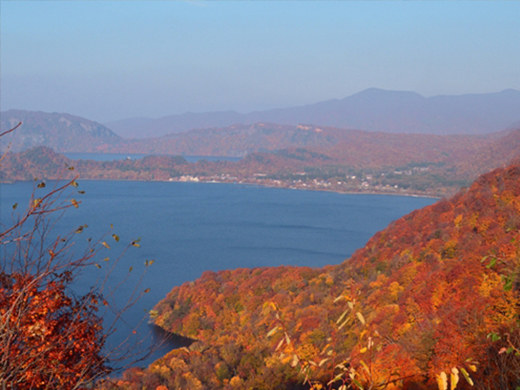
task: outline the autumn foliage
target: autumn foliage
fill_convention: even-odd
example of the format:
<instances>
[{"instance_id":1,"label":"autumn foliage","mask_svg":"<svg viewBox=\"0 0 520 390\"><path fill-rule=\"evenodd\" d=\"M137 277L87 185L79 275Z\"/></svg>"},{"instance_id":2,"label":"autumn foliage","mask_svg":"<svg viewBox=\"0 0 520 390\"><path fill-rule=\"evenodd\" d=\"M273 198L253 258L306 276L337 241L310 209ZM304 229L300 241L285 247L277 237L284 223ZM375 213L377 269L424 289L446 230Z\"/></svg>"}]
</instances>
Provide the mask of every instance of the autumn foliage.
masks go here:
<instances>
[{"instance_id":1,"label":"autumn foliage","mask_svg":"<svg viewBox=\"0 0 520 390\"><path fill-rule=\"evenodd\" d=\"M117 290L117 285L105 290L110 273L126 250L111 260L105 256L108 271L97 275L98 280L91 281L92 287L85 287L78 293L79 276L89 268L103 268L95 261L100 251L111 248L105 241L80 236L88 225L73 226L68 233L58 233L54 229L60 216L66 209L79 207L81 201L73 196L81 196L85 191L78 190L77 175L67 181L58 181L48 186L44 181L36 181L26 209L19 207L17 203L12 205L11 223L7 223L8 216L3 217L0 229L0 389L47 389L66 390L92 388L95 381L120 367L121 360L127 358L140 358L136 351L126 349L132 345L128 339L116 348L106 348L107 337L114 332L119 318L145 292L138 292L138 284L127 304L117 305L112 298ZM114 321L104 321L102 316L110 312ZM63 166L69 175L75 168ZM112 238L118 243L119 237L113 233ZM135 241L126 248L139 245ZM79 237L85 238L78 247Z\"/></svg>"},{"instance_id":2,"label":"autumn foliage","mask_svg":"<svg viewBox=\"0 0 520 390\"><path fill-rule=\"evenodd\" d=\"M135 369L120 380L118 386L127 389L149 388L232 389L293 389L299 386L318 388L441 388L511 389L518 385L520 378L520 357L511 352L520 339L520 162L482 176L469 188L453 197L407 215L374 236L366 245L342 264L321 269L286 267L207 272L199 279L175 288L158 304L153 312L155 323L167 330L196 340L191 347L173 351L144 370Z\"/></svg>"},{"instance_id":3,"label":"autumn foliage","mask_svg":"<svg viewBox=\"0 0 520 390\"><path fill-rule=\"evenodd\" d=\"M318 269L303 267L284 267L205 272L200 279L174 288L149 314L158 327L194 340L190 347L174 350L145 369L134 367L120 377L97 385L103 388L208 390L213 389L367 389L457 389L461 388L510 389L519 385L520 377L520 318L520 161L480 177L470 188L397 220L341 264ZM3 260L0 278L0 382L4 388L34 388L71 389L87 387L110 370L103 351L104 339L97 310L103 298L96 289L77 297L68 290L77 271L93 262L90 249L74 263L66 254L71 237L60 237L45 246L37 244L46 231L43 217L65 206L45 196L31 198L28 212L0 235L0 245L15 247ZM101 175L125 173L125 177L166 178L183 169L224 169L230 162L186 164L184 160L156 157L132 162L102 163ZM234 170L267 166L302 167L302 161L311 160L318 165L330 163L320 151L288 150L254 154L234 166ZM474 174L496 160L487 158L485 147L475 154L474 165L454 163L460 173ZM518 156L518 130L495 144L505 157ZM50 150L42 154L55 160ZM9 156L13 165L18 156ZM36 161L33 169L42 169ZM71 200L68 206L78 206Z\"/></svg>"},{"instance_id":4,"label":"autumn foliage","mask_svg":"<svg viewBox=\"0 0 520 390\"><path fill-rule=\"evenodd\" d=\"M396 185L400 192L439 196L454 193L474 180L481 174L502 165L519 156L520 144L520 129L484 136L405 134L391 134L311 126L284 126L272 124L258 124L249 126L242 125L216 129L197 130L150 140L124 141L121 149L111 150L123 153L153 153L166 155L150 156L136 160L100 161L80 160L73 163L83 179L102 180L176 180L185 175L197 177L202 181L236 181L263 185L293 187L303 189L323 189L341 192L358 192L395 193ZM30 180L34 177L53 179L60 177L63 165L72 161L44 146L6 155L0 175L0 181ZM206 161L188 162L182 157L173 154L246 156L238 161ZM316 186L315 179L330 181L327 187Z\"/></svg>"},{"instance_id":5,"label":"autumn foliage","mask_svg":"<svg viewBox=\"0 0 520 390\"><path fill-rule=\"evenodd\" d=\"M2 380L7 384L7 388L56 389L74 389L81 383L109 372L102 350L104 345L101 319L96 315L97 307L97 299L95 294L88 294L78 299L71 297L66 290L69 279L66 274L58 275L47 280L21 273L16 273L9 275L1 274L0 303L1 323L0 348Z\"/></svg>"}]
</instances>

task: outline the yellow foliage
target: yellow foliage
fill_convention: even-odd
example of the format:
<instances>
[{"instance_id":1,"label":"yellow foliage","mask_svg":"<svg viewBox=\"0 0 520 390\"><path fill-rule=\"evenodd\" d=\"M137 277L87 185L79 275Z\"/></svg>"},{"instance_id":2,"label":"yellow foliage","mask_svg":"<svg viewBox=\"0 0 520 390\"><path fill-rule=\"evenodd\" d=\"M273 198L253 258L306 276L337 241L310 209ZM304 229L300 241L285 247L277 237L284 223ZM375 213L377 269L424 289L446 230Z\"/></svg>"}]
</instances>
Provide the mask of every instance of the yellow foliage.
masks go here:
<instances>
[{"instance_id":1,"label":"yellow foliage","mask_svg":"<svg viewBox=\"0 0 520 390\"><path fill-rule=\"evenodd\" d=\"M410 248L406 248L399 253L399 257L401 258L401 262L404 263L408 263L413 261L413 253L411 249Z\"/></svg>"},{"instance_id":2,"label":"yellow foliage","mask_svg":"<svg viewBox=\"0 0 520 390\"><path fill-rule=\"evenodd\" d=\"M407 266L402 270L402 274L399 278L401 284L404 285L408 285L414 278L417 275L418 271L415 265L410 264L412 265Z\"/></svg>"},{"instance_id":3,"label":"yellow foliage","mask_svg":"<svg viewBox=\"0 0 520 390\"><path fill-rule=\"evenodd\" d=\"M446 282L443 281L438 283L432 295L431 300L432 307L436 309L445 301L445 297L444 297L447 286Z\"/></svg>"},{"instance_id":4,"label":"yellow foliage","mask_svg":"<svg viewBox=\"0 0 520 390\"><path fill-rule=\"evenodd\" d=\"M459 371L455 366L452 370L450 377L450 388L451 390L455 390L457 385L459 381L459 374L458 376Z\"/></svg>"},{"instance_id":5,"label":"yellow foliage","mask_svg":"<svg viewBox=\"0 0 520 390\"><path fill-rule=\"evenodd\" d=\"M447 390L448 383L447 380L447 376L445 372L442 372L436 376L438 386L439 390Z\"/></svg>"},{"instance_id":6,"label":"yellow foliage","mask_svg":"<svg viewBox=\"0 0 520 390\"><path fill-rule=\"evenodd\" d=\"M235 377L232 377L229 383L231 387L238 387L242 385L243 384L243 380L238 376L233 376Z\"/></svg>"},{"instance_id":7,"label":"yellow foliage","mask_svg":"<svg viewBox=\"0 0 520 390\"><path fill-rule=\"evenodd\" d=\"M503 282L499 275L492 273L493 274L485 275L479 288L479 293L486 298L492 296L493 298L493 314L486 320L493 322L503 323L512 321L517 316L517 308L520 302L519 298L511 291L507 292L503 291ZM499 294L492 294L494 290Z\"/></svg>"},{"instance_id":8,"label":"yellow foliage","mask_svg":"<svg viewBox=\"0 0 520 390\"><path fill-rule=\"evenodd\" d=\"M405 334L411 329L412 329L412 324L408 322L403 325L403 326L398 329L398 335L401 336Z\"/></svg>"},{"instance_id":9,"label":"yellow foliage","mask_svg":"<svg viewBox=\"0 0 520 390\"><path fill-rule=\"evenodd\" d=\"M460 214L454 219L454 223L456 227L460 227L460 223L461 223L463 217L462 214Z\"/></svg>"},{"instance_id":10,"label":"yellow foliage","mask_svg":"<svg viewBox=\"0 0 520 390\"><path fill-rule=\"evenodd\" d=\"M314 346L314 345L306 343L307 344L303 344L296 349L296 353L298 356L300 360L307 361L314 359L319 353L319 349Z\"/></svg>"},{"instance_id":11,"label":"yellow foliage","mask_svg":"<svg viewBox=\"0 0 520 390\"><path fill-rule=\"evenodd\" d=\"M331 287L334 283L332 276L329 274L325 274L324 277L324 281L326 285L330 287L330 285Z\"/></svg>"},{"instance_id":12,"label":"yellow foliage","mask_svg":"<svg viewBox=\"0 0 520 390\"><path fill-rule=\"evenodd\" d=\"M452 258L455 257L457 250L457 245L458 241L456 239L452 239L447 242L446 243L444 247L444 257L448 258Z\"/></svg>"},{"instance_id":13,"label":"yellow foliage","mask_svg":"<svg viewBox=\"0 0 520 390\"><path fill-rule=\"evenodd\" d=\"M170 368L164 365L158 363L154 363L149 368L151 372L155 373L163 377L167 377L170 373L171 372Z\"/></svg>"},{"instance_id":14,"label":"yellow foliage","mask_svg":"<svg viewBox=\"0 0 520 390\"><path fill-rule=\"evenodd\" d=\"M389 287L389 294L392 300L392 301L396 302L400 294L404 291L404 287L403 287L397 282L395 281L391 283Z\"/></svg>"},{"instance_id":15,"label":"yellow foliage","mask_svg":"<svg viewBox=\"0 0 520 390\"><path fill-rule=\"evenodd\" d=\"M500 196L500 200L506 205L510 204L515 198L515 195L509 190L503 190Z\"/></svg>"},{"instance_id":16,"label":"yellow foliage","mask_svg":"<svg viewBox=\"0 0 520 390\"><path fill-rule=\"evenodd\" d=\"M291 354L285 355L287 354L281 354L280 357L280 359L283 364L287 364L293 360L293 355Z\"/></svg>"},{"instance_id":17,"label":"yellow foliage","mask_svg":"<svg viewBox=\"0 0 520 390\"><path fill-rule=\"evenodd\" d=\"M412 298L408 298L406 302L406 311L408 315L408 322L412 323L412 324L416 322L417 320L417 316L419 315L420 311L421 310L419 306Z\"/></svg>"},{"instance_id":18,"label":"yellow foliage","mask_svg":"<svg viewBox=\"0 0 520 390\"><path fill-rule=\"evenodd\" d=\"M473 213L467 220L468 225L472 228L476 227L479 216L479 213Z\"/></svg>"},{"instance_id":19,"label":"yellow foliage","mask_svg":"<svg viewBox=\"0 0 520 390\"><path fill-rule=\"evenodd\" d=\"M333 279L331 275L327 273L327 274L324 273L310 280L309 283L311 285L320 285L324 284L329 287L333 285L334 283Z\"/></svg>"},{"instance_id":20,"label":"yellow foliage","mask_svg":"<svg viewBox=\"0 0 520 390\"><path fill-rule=\"evenodd\" d=\"M374 288L374 289L382 287L388 279L386 275L382 274L380 274L375 281L371 282L369 286L371 287L369 288Z\"/></svg>"},{"instance_id":21,"label":"yellow foliage","mask_svg":"<svg viewBox=\"0 0 520 390\"><path fill-rule=\"evenodd\" d=\"M266 367L271 367L275 366L279 363L279 359L277 356L273 355L264 359L264 362Z\"/></svg>"},{"instance_id":22,"label":"yellow foliage","mask_svg":"<svg viewBox=\"0 0 520 390\"><path fill-rule=\"evenodd\" d=\"M186 372L188 373L183 374L183 377L186 382L187 386L187 389L194 390L198 390L203 388L202 384L199 379L194 376L191 372Z\"/></svg>"},{"instance_id":23,"label":"yellow foliage","mask_svg":"<svg viewBox=\"0 0 520 390\"><path fill-rule=\"evenodd\" d=\"M499 323L509 323L517 318L517 309L520 304L519 298L515 296L515 294L509 291L499 298L494 300L493 309L493 314L491 317L491 319Z\"/></svg>"},{"instance_id":24,"label":"yellow foliage","mask_svg":"<svg viewBox=\"0 0 520 390\"><path fill-rule=\"evenodd\" d=\"M486 298L490 296L492 290L496 288L499 283L501 283L501 281L500 276L494 273L488 275L484 275L484 277L478 289L479 293L484 297L486 297Z\"/></svg>"}]
</instances>

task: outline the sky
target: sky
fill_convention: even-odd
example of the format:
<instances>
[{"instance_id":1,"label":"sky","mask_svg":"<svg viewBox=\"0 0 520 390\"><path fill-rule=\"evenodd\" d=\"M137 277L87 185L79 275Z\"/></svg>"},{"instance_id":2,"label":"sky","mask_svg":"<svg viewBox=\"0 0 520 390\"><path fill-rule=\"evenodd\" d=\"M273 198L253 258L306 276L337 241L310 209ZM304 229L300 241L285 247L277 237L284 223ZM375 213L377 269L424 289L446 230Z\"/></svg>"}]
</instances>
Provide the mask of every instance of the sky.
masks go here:
<instances>
[{"instance_id":1,"label":"sky","mask_svg":"<svg viewBox=\"0 0 520 390\"><path fill-rule=\"evenodd\" d=\"M0 5L1 28L0 55L1 89L1 110L18 109L70 113L103 123L130 117L157 117L188 112L235 110L242 113L307 104L335 98L340 99L372 87L384 89L414 91L426 96L497 92L507 88L520 89L520 1L185 1L1 1Z\"/></svg>"}]
</instances>

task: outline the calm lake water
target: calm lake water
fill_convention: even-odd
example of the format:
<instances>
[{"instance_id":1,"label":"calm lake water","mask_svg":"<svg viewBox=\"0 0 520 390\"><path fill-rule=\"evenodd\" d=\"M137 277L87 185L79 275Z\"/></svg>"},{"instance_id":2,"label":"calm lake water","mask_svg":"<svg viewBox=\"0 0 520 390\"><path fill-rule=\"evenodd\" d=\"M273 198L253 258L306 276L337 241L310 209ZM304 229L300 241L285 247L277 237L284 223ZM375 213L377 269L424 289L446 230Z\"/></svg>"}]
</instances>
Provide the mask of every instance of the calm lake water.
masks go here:
<instances>
[{"instance_id":1,"label":"calm lake water","mask_svg":"<svg viewBox=\"0 0 520 390\"><path fill-rule=\"evenodd\" d=\"M84 224L90 225L78 238L76 248L78 252L88 236L97 238L108 232L106 240L113 249L102 251L99 262L105 269L110 264L102 261L105 256L115 257L132 240L141 237L141 248L130 248L112 274L109 285L114 286L128 274L129 266L134 268L129 280L122 285L116 298L119 304L127 299L142 273L145 260L156 260L144 276L141 290L151 288L150 292L127 312L124 318L127 324L122 323L110 341L116 344L123 340L143 316L145 310L149 310L175 286L197 278L206 270L213 270L288 265L319 267L329 264L338 264L367 242L374 233L384 228L392 221L416 209L434 203L436 199L377 195L349 195L326 192L301 191L229 184L160 182L80 181L78 189L86 191L85 195L74 194L75 199L83 201L78 209L69 209L55 226L55 233L64 233ZM34 183L24 182L0 185L1 224L9 224L13 204L26 205ZM103 275L103 271L93 267L84 273L77 287L80 291L87 288ZM145 320L133 337L140 338L147 336L145 344L157 337ZM170 342L140 365L146 365L174 346ZM112 232L118 234L121 239L117 244L111 237ZM115 227L110 232L110 224Z\"/></svg>"},{"instance_id":2,"label":"calm lake water","mask_svg":"<svg viewBox=\"0 0 520 390\"><path fill-rule=\"evenodd\" d=\"M142 158L150 154L132 154L110 153L62 153L67 157L74 160L78 160L80 159L84 160L105 161L109 161L129 159L134 160ZM215 161L238 161L242 158L238 157L216 156L182 156L189 162L195 162L200 160Z\"/></svg>"}]
</instances>

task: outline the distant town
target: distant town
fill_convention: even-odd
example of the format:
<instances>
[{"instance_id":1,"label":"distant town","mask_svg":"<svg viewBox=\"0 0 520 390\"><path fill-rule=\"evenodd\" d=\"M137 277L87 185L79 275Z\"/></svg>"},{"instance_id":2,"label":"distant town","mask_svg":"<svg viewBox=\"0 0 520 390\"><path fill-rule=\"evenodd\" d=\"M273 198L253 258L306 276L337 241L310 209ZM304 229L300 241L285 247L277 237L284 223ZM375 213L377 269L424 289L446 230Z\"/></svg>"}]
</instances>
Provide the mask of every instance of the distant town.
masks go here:
<instances>
[{"instance_id":1,"label":"distant town","mask_svg":"<svg viewBox=\"0 0 520 390\"><path fill-rule=\"evenodd\" d=\"M261 186L303 190L310 190L329 191L343 193L388 194L437 197L441 195L439 189L423 191L410 188L409 184L404 187L394 184L383 184L386 177L398 175L411 176L420 172L426 172L430 169L427 167L412 167L414 168L404 171L395 170L388 173L382 173L377 177L371 174L362 175L358 176L354 175L345 175L343 178L337 177L327 179L319 178L311 178L306 172L300 172L294 173L292 178L277 178L265 173L255 173L251 176L246 176L240 177L228 174L213 175L207 176L182 175L177 177L172 177L167 181L184 182L229 183L257 185Z\"/></svg>"}]
</instances>

